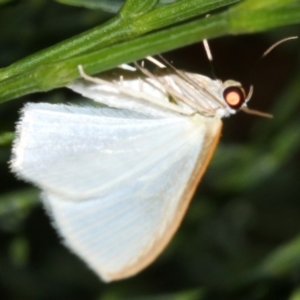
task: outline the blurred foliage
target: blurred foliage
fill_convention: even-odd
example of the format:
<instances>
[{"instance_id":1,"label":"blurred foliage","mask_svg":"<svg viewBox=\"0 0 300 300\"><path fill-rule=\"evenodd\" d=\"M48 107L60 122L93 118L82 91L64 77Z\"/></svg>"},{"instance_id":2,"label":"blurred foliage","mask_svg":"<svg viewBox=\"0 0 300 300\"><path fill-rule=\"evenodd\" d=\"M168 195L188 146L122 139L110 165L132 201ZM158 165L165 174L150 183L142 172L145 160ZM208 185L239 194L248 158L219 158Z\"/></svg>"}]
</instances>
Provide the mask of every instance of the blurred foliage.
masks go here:
<instances>
[{"instance_id":1,"label":"blurred foliage","mask_svg":"<svg viewBox=\"0 0 300 300\"><path fill-rule=\"evenodd\" d=\"M5 146L3 145L9 144L11 143L14 137L14 133L12 132L4 132L0 134L0 146Z\"/></svg>"},{"instance_id":2,"label":"blurred foliage","mask_svg":"<svg viewBox=\"0 0 300 300\"><path fill-rule=\"evenodd\" d=\"M44 101L54 103L80 101L78 96L65 89L57 89L47 93L32 94L0 105L0 173L0 299L125 299L168 300L235 299L255 300L300 299L300 190L299 186L300 172L300 100L299 41L290 41L276 49L263 62L254 81L254 94L250 107L274 114L274 119L268 120L241 113L224 121L223 137L181 228L168 248L156 262L140 274L130 279L106 285L76 257L62 246L38 200L38 191L15 178L9 171L10 149L15 123L23 103L29 101ZM30 0L1 1L0 17L3 25L1 29L0 62L1 66L0 99L6 100L36 91L51 90L78 76L76 69L77 63L83 63L90 73L95 73L121 63L193 43L205 37L220 37L210 42L219 78L230 78L246 82L253 66L267 47L279 39L298 34L300 19L300 2L290 0L202 1L198 0L158 1L129 0L118 15L115 8L123 1L64 0L57 1ZM210 76L209 66L201 45L197 44L164 54L167 58L180 68ZM226 34L254 33L261 32L254 35L229 37L221 37ZM88 3L100 4L97 10L83 8ZM62 5L62 2L81 6ZM202 17L210 12L210 18Z\"/></svg>"}]
</instances>

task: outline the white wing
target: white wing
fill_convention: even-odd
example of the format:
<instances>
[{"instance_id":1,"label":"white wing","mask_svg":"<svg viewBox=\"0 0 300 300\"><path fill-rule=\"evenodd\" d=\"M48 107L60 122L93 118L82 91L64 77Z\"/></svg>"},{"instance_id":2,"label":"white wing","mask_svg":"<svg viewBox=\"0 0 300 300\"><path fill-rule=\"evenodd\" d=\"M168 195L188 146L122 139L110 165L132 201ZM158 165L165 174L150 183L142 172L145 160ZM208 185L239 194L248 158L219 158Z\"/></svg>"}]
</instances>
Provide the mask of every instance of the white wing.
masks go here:
<instances>
[{"instance_id":1,"label":"white wing","mask_svg":"<svg viewBox=\"0 0 300 300\"><path fill-rule=\"evenodd\" d=\"M150 78L137 78L136 72L131 72L119 69L117 73L113 71L109 72L102 76L105 80L105 82L94 83L88 80L82 79L78 79L66 86L75 92L95 101L113 108L126 109L133 111L164 117L178 115L178 113L183 114L191 114L194 110L185 105L181 107L170 102L169 95L164 86L164 85ZM164 76L170 81L172 77L168 76ZM104 80L99 78L91 78L94 80ZM124 80L120 81L120 73L123 79ZM124 88L125 92L121 92Z\"/></svg>"},{"instance_id":2,"label":"white wing","mask_svg":"<svg viewBox=\"0 0 300 300\"><path fill-rule=\"evenodd\" d=\"M199 115L183 117L157 118L122 110L42 104L31 104L26 106L22 120L19 126L18 138L13 151L12 169L20 176L32 182L44 190L43 198L56 227L69 247L84 260L106 281L132 276L153 261L164 248L178 227L198 182L208 162L218 138L222 122L215 118L205 118Z\"/></svg>"}]
</instances>

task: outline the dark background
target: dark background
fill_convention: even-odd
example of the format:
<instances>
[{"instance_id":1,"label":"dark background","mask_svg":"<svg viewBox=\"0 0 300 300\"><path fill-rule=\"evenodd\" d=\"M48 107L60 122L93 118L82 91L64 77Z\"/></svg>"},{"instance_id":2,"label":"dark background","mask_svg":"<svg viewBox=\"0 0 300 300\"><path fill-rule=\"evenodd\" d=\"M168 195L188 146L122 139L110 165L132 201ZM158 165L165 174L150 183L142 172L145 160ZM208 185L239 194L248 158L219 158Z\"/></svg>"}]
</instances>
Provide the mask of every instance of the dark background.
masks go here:
<instances>
[{"instance_id":1,"label":"dark background","mask_svg":"<svg viewBox=\"0 0 300 300\"><path fill-rule=\"evenodd\" d=\"M62 246L38 200L38 192L30 186L16 179L9 171L10 143L0 147L0 299L188 299L300 299L300 133L300 105L299 40L294 40L280 46L263 60L254 78L254 95L249 107L274 114L274 119L266 119L242 113L225 120L222 137L214 157L203 179L181 227L166 250L154 264L133 278L110 284L104 284L75 256ZM5 66L38 50L54 44L94 26L109 18L110 14L66 6L50 1L33 1L17 1L0 7L0 66ZM234 79L244 83L248 89L249 78L255 64L266 49L280 39L299 34L299 26L290 26L255 35L223 37L210 41L218 76L222 79ZM20 108L28 101L63 102L79 101L79 97L66 89L60 89L45 93L34 94L2 104L0 108L0 132L13 132ZM210 76L210 68L201 43L164 54L178 68Z\"/></svg>"}]
</instances>

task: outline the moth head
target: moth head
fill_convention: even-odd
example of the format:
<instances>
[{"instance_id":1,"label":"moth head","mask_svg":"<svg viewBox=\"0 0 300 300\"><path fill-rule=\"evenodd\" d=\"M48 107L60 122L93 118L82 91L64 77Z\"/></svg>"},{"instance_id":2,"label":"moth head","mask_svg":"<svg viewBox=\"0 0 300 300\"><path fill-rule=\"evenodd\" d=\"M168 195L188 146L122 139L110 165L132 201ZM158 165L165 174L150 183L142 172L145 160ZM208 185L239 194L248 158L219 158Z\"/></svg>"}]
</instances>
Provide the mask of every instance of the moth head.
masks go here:
<instances>
[{"instance_id":1,"label":"moth head","mask_svg":"<svg viewBox=\"0 0 300 300\"><path fill-rule=\"evenodd\" d=\"M274 117L270 114L262 112L248 108L247 104L248 102L251 98L253 94L253 86L251 85L249 89L248 94L246 94L245 90L242 85L238 82L232 80L228 80L223 83L224 90L223 88L223 96L224 100L228 106L232 109L236 111L240 110L246 113L255 115L268 118Z\"/></svg>"},{"instance_id":2,"label":"moth head","mask_svg":"<svg viewBox=\"0 0 300 300\"><path fill-rule=\"evenodd\" d=\"M223 98L228 106L233 109L236 110L240 109L243 105L246 105L246 102L250 99L251 95L250 96L250 97L247 96L244 89L240 83L232 80L228 80L223 83Z\"/></svg>"}]
</instances>

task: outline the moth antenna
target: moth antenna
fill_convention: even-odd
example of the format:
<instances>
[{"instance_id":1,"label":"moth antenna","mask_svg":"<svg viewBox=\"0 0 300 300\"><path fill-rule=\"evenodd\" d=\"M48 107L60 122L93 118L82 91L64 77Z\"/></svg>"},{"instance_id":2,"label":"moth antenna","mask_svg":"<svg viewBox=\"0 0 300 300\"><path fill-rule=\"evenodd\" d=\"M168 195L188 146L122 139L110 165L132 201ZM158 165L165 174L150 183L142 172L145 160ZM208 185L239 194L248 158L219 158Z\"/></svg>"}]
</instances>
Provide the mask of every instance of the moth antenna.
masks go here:
<instances>
[{"instance_id":1,"label":"moth antenna","mask_svg":"<svg viewBox=\"0 0 300 300\"><path fill-rule=\"evenodd\" d=\"M204 39L203 41L203 45L208 59L211 63L213 60L213 59L209 45L207 39Z\"/></svg>"},{"instance_id":2,"label":"moth antenna","mask_svg":"<svg viewBox=\"0 0 300 300\"><path fill-rule=\"evenodd\" d=\"M261 58L263 58L268 55L271 51L279 45L289 40L296 39L299 37L297 36L291 36L293 37L288 37L280 40L275 43L268 48L263 54Z\"/></svg>"},{"instance_id":3,"label":"moth antenna","mask_svg":"<svg viewBox=\"0 0 300 300\"><path fill-rule=\"evenodd\" d=\"M263 58L264 58L274 49L281 44L285 42L291 40L296 39L299 37L297 36L291 36L293 37L288 37L280 40L271 45L262 55L258 60L255 65L251 73L250 80L251 84L253 81L255 73L256 74L261 63Z\"/></svg>"},{"instance_id":4,"label":"moth antenna","mask_svg":"<svg viewBox=\"0 0 300 300\"><path fill-rule=\"evenodd\" d=\"M266 118L273 118L273 115L268 113L263 112L251 109L245 106L239 109L248 114L250 114L255 115Z\"/></svg>"},{"instance_id":5,"label":"moth antenna","mask_svg":"<svg viewBox=\"0 0 300 300\"><path fill-rule=\"evenodd\" d=\"M214 78L217 79L217 78L213 62L213 57L208 43L207 39L204 39L203 42L203 44L207 57L208 58L211 70L211 73Z\"/></svg>"},{"instance_id":6,"label":"moth antenna","mask_svg":"<svg viewBox=\"0 0 300 300\"><path fill-rule=\"evenodd\" d=\"M283 43L290 40L299 38L296 36L291 36L293 37L288 37L280 40L271 45L262 55L256 63L251 74L250 79L251 84L250 87L249 92L245 101L245 103L247 103L251 97L253 93L253 87L252 83L254 78L254 76L258 70L258 66L259 67L261 63L263 58L265 57L273 50L278 46ZM268 118L272 118L274 117L270 114L254 110L250 109L247 107L243 107L240 109L246 113L255 115Z\"/></svg>"},{"instance_id":7,"label":"moth antenna","mask_svg":"<svg viewBox=\"0 0 300 300\"><path fill-rule=\"evenodd\" d=\"M254 89L252 84L251 86L250 84L249 91L246 97L245 102L246 103L250 100L253 94Z\"/></svg>"}]
</instances>

